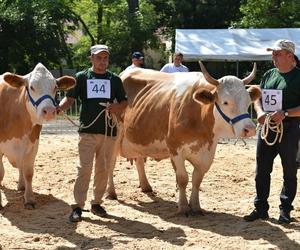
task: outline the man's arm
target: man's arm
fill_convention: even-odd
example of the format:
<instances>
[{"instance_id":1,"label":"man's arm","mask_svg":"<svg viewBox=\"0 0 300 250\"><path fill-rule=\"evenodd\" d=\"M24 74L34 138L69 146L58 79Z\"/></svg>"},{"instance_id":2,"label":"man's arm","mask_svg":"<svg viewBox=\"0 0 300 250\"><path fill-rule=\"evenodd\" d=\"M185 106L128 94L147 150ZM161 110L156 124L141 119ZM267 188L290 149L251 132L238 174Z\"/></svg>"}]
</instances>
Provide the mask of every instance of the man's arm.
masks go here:
<instances>
[{"instance_id":1,"label":"man's arm","mask_svg":"<svg viewBox=\"0 0 300 250\"><path fill-rule=\"evenodd\" d=\"M75 101L75 98L65 96L60 102L58 106L57 107L57 113L59 114L68 109L72 106Z\"/></svg>"},{"instance_id":2,"label":"man's arm","mask_svg":"<svg viewBox=\"0 0 300 250\"><path fill-rule=\"evenodd\" d=\"M263 110L261 102L261 99L256 99L258 100L254 101L254 108L257 114L257 121L261 124L263 124L265 120L266 114Z\"/></svg>"},{"instance_id":3,"label":"man's arm","mask_svg":"<svg viewBox=\"0 0 300 250\"><path fill-rule=\"evenodd\" d=\"M288 112L288 117L300 117L300 106L299 106L292 108L284 110Z\"/></svg>"}]
</instances>

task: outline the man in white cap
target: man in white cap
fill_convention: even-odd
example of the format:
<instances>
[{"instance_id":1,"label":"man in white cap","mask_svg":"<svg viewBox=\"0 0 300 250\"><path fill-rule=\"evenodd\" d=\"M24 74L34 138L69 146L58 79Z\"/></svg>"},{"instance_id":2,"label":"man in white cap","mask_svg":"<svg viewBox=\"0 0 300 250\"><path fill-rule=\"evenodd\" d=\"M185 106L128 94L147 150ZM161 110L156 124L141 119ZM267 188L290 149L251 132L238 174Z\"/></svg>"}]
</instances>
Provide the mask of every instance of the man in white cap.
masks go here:
<instances>
[{"instance_id":1,"label":"man in white cap","mask_svg":"<svg viewBox=\"0 0 300 250\"><path fill-rule=\"evenodd\" d=\"M279 204L280 213L278 223L289 223L292 221L290 213L293 208L292 204L296 194L297 188L297 171L296 156L298 147L299 133L300 101L300 69L296 67L295 54L295 45L292 41L286 40L277 40L273 47L267 48L267 51L272 51L272 58L275 68L267 71L263 76L260 83L262 91L262 98L253 104L257 113L257 120L259 124L264 124L265 121L269 119L276 125L282 122L283 126L282 136L281 140L276 140L276 132L270 129L265 140L261 138L261 131L259 131L256 154L256 175L255 179L256 185L256 196L254 200L255 209L248 215L243 217L247 221L253 221L259 219L268 219L269 215L268 213L269 207L268 199L270 191L271 174L275 157L279 154L281 160L283 171L283 185L280 196L280 206Z\"/></svg>"},{"instance_id":2,"label":"man in white cap","mask_svg":"<svg viewBox=\"0 0 300 250\"><path fill-rule=\"evenodd\" d=\"M111 124L110 116L106 116L106 112L102 112L104 109L111 114L121 113L127 107L127 98L120 78L115 74L108 70L109 58L109 51L107 45L95 45L90 48L91 54L90 59L93 66L76 74L77 83L75 87L67 92L66 97L59 103L58 111L63 111L71 107L77 97L81 102L80 122L78 150L79 152L79 161L78 172L74 187L74 197L75 201L72 205L72 212L69 218L71 222L77 222L81 220L81 216L85 203L94 161L95 157L94 171L93 194L93 198L91 202L91 212L98 216L105 216L107 211L100 205L107 185L108 177L108 170L114 162L114 152L116 144L116 128L111 128L107 123ZM107 107L100 105L100 103L110 103ZM101 111L102 115L98 117Z\"/></svg>"}]
</instances>

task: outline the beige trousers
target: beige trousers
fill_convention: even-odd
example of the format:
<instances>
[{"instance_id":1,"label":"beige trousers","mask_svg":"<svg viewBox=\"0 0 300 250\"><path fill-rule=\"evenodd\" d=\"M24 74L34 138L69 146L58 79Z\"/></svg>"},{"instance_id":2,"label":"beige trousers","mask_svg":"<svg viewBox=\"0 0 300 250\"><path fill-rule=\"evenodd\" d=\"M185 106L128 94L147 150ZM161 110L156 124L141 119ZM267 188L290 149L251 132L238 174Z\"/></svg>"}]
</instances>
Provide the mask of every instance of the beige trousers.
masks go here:
<instances>
[{"instance_id":1,"label":"beige trousers","mask_svg":"<svg viewBox=\"0 0 300 250\"><path fill-rule=\"evenodd\" d=\"M91 200L91 204L100 204L106 189L108 178L108 169L114 166L111 165L115 163L115 159L116 141L117 143L116 137L105 136L101 134L96 134L80 133L79 136L78 150L79 152L79 163L77 176L74 187L74 194L75 204L72 205L72 208L78 207L83 208L87 199L87 195L92 172L93 168L94 158L95 160L94 169L93 192L93 199Z\"/></svg>"}]
</instances>

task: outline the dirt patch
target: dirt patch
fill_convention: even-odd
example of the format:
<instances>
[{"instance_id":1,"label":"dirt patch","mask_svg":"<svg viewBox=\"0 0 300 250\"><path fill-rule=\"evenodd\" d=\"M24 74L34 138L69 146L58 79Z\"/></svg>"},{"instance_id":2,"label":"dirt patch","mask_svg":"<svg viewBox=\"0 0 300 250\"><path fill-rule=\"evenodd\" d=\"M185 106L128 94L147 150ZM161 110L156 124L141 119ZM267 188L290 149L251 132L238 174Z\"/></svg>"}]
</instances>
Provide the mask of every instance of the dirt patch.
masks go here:
<instances>
[{"instance_id":1,"label":"dirt patch","mask_svg":"<svg viewBox=\"0 0 300 250\"><path fill-rule=\"evenodd\" d=\"M174 172L169 160L158 162L151 160L147 162L146 171L154 191L151 195L142 193L138 187L138 179L136 169L123 158L119 158L115 171L115 181L118 200L104 200L104 206L109 214L108 218L99 218L90 213L83 213L84 220L78 224L70 223L68 218L73 197L73 187L75 179L78 159L77 148L77 135L50 135L42 134L39 151L36 160L33 187L36 196L37 206L35 210L24 210L23 205L23 193L16 190L18 175L17 171L4 159L6 171L2 189L2 196L4 208L0 211L0 248L7 249L140 249L300 249L300 201L297 195L294 204L295 210L291 212L296 221L287 226L277 224L279 199L279 195L282 184L282 171L279 157L275 161L272 179L270 199L270 221L244 222L242 217L253 209L253 201L255 194L254 180L255 168L255 143L251 140L245 147L241 141L235 145L231 142L218 145L214 163L202 182L200 193L201 207L206 211L205 216L198 216L181 217L176 215L178 194L176 187ZM188 195L191 191L191 175L192 167L188 165L189 176ZM90 185L88 199L90 200L92 188ZM90 208L87 202L86 209Z\"/></svg>"}]
</instances>

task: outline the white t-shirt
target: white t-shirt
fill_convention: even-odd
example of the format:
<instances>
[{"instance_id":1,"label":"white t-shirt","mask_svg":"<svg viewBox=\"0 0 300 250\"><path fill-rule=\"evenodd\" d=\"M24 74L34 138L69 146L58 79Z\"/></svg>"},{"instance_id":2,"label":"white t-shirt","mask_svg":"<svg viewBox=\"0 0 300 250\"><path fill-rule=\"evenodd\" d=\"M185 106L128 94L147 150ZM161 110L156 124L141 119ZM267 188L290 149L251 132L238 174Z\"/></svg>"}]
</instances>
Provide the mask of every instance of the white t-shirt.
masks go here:
<instances>
[{"instance_id":1,"label":"white t-shirt","mask_svg":"<svg viewBox=\"0 0 300 250\"><path fill-rule=\"evenodd\" d=\"M182 72L187 72L189 71L187 67L181 64L181 65L177 67L173 64L175 63L167 63L169 64L165 64L160 71L163 72L169 73Z\"/></svg>"},{"instance_id":2,"label":"white t-shirt","mask_svg":"<svg viewBox=\"0 0 300 250\"><path fill-rule=\"evenodd\" d=\"M131 64L131 65L127 67L124 71L135 68L137 68L139 67L134 64Z\"/></svg>"}]
</instances>

